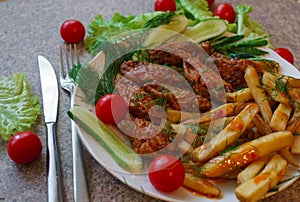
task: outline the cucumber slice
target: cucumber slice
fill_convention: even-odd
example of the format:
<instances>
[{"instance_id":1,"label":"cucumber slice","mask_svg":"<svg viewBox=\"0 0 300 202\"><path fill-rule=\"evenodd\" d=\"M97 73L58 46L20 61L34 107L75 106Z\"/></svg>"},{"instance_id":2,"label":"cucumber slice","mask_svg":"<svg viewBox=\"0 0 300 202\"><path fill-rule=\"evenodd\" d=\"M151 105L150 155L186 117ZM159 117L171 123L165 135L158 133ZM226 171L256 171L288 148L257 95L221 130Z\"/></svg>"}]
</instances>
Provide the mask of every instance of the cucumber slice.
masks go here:
<instances>
[{"instance_id":1,"label":"cucumber slice","mask_svg":"<svg viewBox=\"0 0 300 202\"><path fill-rule=\"evenodd\" d=\"M197 43L199 43L213 38L221 35L226 32L227 28L227 26L224 20L218 19L208 19L203 21L202 21L194 26L192 27L188 27L182 34L187 37L190 38Z\"/></svg>"},{"instance_id":2,"label":"cucumber slice","mask_svg":"<svg viewBox=\"0 0 300 202\"><path fill-rule=\"evenodd\" d=\"M151 47L155 48L155 47L160 45L172 37L184 31L187 27L189 22L187 18L183 15L176 15L172 17L171 21L167 24L162 25L154 29L153 29L147 38L143 45L147 47Z\"/></svg>"},{"instance_id":3,"label":"cucumber slice","mask_svg":"<svg viewBox=\"0 0 300 202\"><path fill-rule=\"evenodd\" d=\"M91 113L87 110L80 106L75 106L68 111L69 117L73 120L83 129L104 147L119 166L128 171L133 173L137 173L142 170L143 166L143 162L141 157L130 147L126 144L111 130L102 122L98 119Z\"/></svg>"}]
</instances>

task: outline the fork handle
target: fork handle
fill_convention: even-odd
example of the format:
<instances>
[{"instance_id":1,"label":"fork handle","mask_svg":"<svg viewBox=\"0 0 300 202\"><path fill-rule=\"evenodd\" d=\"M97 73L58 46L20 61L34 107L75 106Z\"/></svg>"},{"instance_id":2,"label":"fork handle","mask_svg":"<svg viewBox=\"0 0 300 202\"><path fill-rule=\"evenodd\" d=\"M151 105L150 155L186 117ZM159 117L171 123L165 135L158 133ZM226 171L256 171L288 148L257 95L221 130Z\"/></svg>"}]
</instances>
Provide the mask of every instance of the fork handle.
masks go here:
<instances>
[{"instance_id":1,"label":"fork handle","mask_svg":"<svg viewBox=\"0 0 300 202\"><path fill-rule=\"evenodd\" d=\"M82 145L80 141L77 133L75 124L73 120L71 120L72 138L73 158L73 173L74 193L74 201L77 202L88 202L89 200L89 196L88 192L84 166L83 162L82 151Z\"/></svg>"},{"instance_id":2,"label":"fork handle","mask_svg":"<svg viewBox=\"0 0 300 202\"><path fill-rule=\"evenodd\" d=\"M47 133L47 171L48 195L48 202L62 202L63 200L63 193L62 178L60 161L57 146L55 127L55 123L53 122L48 122L50 123L46 123Z\"/></svg>"}]
</instances>

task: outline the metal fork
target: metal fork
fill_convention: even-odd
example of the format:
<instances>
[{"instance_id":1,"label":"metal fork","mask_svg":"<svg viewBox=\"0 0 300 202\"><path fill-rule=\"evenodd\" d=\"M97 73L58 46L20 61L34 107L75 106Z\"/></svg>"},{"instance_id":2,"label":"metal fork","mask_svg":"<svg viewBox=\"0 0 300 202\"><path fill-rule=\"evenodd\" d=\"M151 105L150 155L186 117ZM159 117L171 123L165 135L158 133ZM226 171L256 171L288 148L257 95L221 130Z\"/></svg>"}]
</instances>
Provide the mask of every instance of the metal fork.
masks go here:
<instances>
[{"instance_id":1,"label":"metal fork","mask_svg":"<svg viewBox=\"0 0 300 202\"><path fill-rule=\"evenodd\" d=\"M89 197L87 185L86 180L82 154L82 145L79 139L76 129L74 121L71 120L72 140L73 165L73 174L74 196L74 202L85 202L89 201ZM70 97L71 101L70 102L72 108L73 104L75 90L75 85L70 78L69 73L71 69L74 64L80 64L77 48L76 44L69 44L64 47L60 46L60 61L61 65L60 70L60 83L63 89L64 89L70 93ZM64 60L64 56L65 54L65 62ZM71 66L70 64L71 61Z\"/></svg>"}]
</instances>

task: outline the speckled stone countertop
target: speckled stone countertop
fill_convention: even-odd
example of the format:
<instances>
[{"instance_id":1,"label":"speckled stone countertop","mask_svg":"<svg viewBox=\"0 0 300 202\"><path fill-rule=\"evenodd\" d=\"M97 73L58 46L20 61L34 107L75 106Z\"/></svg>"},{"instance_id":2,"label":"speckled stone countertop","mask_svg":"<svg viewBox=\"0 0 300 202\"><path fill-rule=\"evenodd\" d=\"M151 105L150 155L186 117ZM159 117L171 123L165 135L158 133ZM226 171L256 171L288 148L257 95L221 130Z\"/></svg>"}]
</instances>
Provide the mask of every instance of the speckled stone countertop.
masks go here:
<instances>
[{"instance_id":1,"label":"speckled stone countertop","mask_svg":"<svg viewBox=\"0 0 300 202\"><path fill-rule=\"evenodd\" d=\"M153 0L136 0L132 1L120 0L50 0L0 0L0 75L10 75L18 71L26 73L31 86L32 93L37 95L41 100L41 92L37 59L38 54L46 56L53 65L57 74L59 70L59 47L63 42L60 37L59 32L61 23L67 19L74 18L80 20L86 27L96 15L101 14L108 20L116 11L126 15L153 11ZM17 165L9 159L6 150L7 142L0 138L0 201L12 201L16 202L23 201L33 202L38 201L47 201L46 164L46 149L45 128L42 115L34 127L34 131L41 137L44 147L39 159L28 165ZM278 47L288 47L295 55L296 66L300 66L300 20L299 16L300 5L292 0L250 0L246 1L228 0L228 2L235 4L242 3L254 5L252 18L263 24L267 32L272 34L272 43ZM84 158L91 201L159 201L136 191L127 186L110 174L84 149ZM57 135L63 174L63 181L65 196L65 201L73 201L72 174L72 153L71 144L70 121L66 114L69 107L69 95L60 89L59 115L57 129ZM300 181L298 180L291 186L277 194L263 201L300 201ZM82 49L82 60L87 60L91 57ZM216 0L217 3L226 1Z\"/></svg>"}]
</instances>

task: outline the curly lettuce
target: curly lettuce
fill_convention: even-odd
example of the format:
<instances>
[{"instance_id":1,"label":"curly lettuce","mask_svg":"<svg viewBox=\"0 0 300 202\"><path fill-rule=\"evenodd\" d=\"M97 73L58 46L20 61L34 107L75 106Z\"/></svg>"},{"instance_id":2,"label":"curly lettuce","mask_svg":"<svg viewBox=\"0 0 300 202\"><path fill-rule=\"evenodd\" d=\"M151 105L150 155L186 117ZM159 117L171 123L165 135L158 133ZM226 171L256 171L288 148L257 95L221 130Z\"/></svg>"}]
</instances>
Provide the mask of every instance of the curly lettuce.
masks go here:
<instances>
[{"instance_id":1,"label":"curly lettuce","mask_svg":"<svg viewBox=\"0 0 300 202\"><path fill-rule=\"evenodd\" d=\"M213 17L213 13L210 11L209 6L206 0L176 0L177 9L182 9L187 17L193 20L200 21L208 18L212 18Z\"/></svg>"},{"instance_id":2,"label":"curly lettuce","mask_svg":"<svg viewBox=\"0 0 300 202\"><path fill-rule=\"evenodd\" d=\"M98 50L97 49L101 44L105 42L110 38L129 31L143 28L146 22L155 17L161 14L161 12L152 12L148 13L142 14L135 16L131 15L126 17L116 12L110 20L105 20L101 14L96 16L92 22L89 25L88 35L85 41L85 46L91 54L96 54Z\"/></svg>"},{"instance_id":3,"label":"curly lettuce","mask_svg":"<svg viewBox=\"0 0 300 202\"><path fill-rule=\"evenodd\" d=\"M262 25L259 23L253 20L251 20L250 15L250 14L253 10L253 7L251 6L241 4L235 7L235 11L237 16L237 34L240 35L255 37L257 37L265 35L265 31Z\"/></svg>"},{"instance_id":4,"label":"curly lettuce","mask_svg":"<svg viewBox=\"0 0 300 202\"><path fill-rule=\"evenodd\" d=\"M0 134L4 140L9 140L10 137L18 132L26 130L31 130L32 125L34 124L38 116L41 112L40 104L37 96L31 95L29 83L24 74L20 73L15 73L14 75L8 76L0 76Z\"/></svg>"},{"instance_id":5,"label":"curly lettuce","mask_svg":"<svg viewBox=\"0 0 300 202\"><path fill-rule=\"evenodd\" d=\"M236 21L237 27L236 34L238 35L242 35L249 39L253 39L267 36L267 35L264 29L263 24L262 26L259 22L252 20L251 21L250 14L253 10L253 8L252 6L240 4L235 7L236 17ZM274 48L268 39L268 44L266 45L270 48Z\"/></svg>"}]
</instances>

